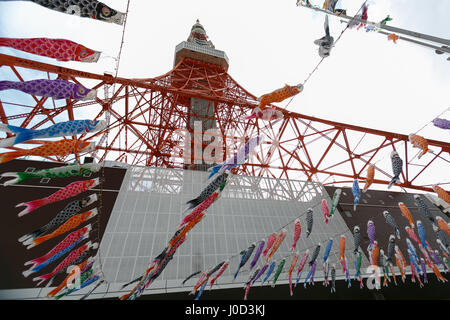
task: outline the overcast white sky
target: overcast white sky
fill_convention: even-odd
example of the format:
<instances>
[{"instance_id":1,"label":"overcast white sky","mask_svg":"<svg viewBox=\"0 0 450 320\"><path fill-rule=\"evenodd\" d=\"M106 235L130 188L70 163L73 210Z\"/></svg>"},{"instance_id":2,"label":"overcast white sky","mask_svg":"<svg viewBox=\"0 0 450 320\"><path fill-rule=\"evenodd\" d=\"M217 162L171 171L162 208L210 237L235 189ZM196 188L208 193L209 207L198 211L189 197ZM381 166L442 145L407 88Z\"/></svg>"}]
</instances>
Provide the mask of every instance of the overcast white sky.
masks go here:
<instances>
[{"instance_id":1,"label":"overcast white sky","mask_svg":"<svg viewBox=\"0 0 450 320\"><path fill-rule=\"evenodd\" d=\"M296 6L296 0L230 0L226 1L204 0L173 0L157 1L131 0L120 67L119 76L132 78L153 77L166 73L172 68L175 46L188 37L192 25L199 19L216 48L225 51L230 60L229 74L256 97L280 87L287 83L293 85L304 81L320 59L314 40L323 36L324 14ZM330 120L405 134L416 132L449 106L450 84L450 64L445 55L436 55L433 50L401 41L394 44L383 35L348 29L315 74L310 78L303 91L289 104L289 110ZM111 56L117 56L123 31L121 26L56 12L27 1L0 2L0 37L41 37L70 39ZM378 22L389 14L393 19L389 25L450 39L450 0L425 1L421 0L371 0L368 13L369 20ZM6 53L96 73L114 70L115 60L102 57L96 65L76 62L62 63L0 46L0 53ZM430 124L419 133L427 138L449 142L450 133ZM354 15L364 1L339 0L336 8L346 8L349 15ZM330 16L330 32L336 39L345 26L338 18ZM125 13L127 0L105 0L105 4ZM321 5L323 0L311 0L312 4ZM440 116L450 120L450 111ZM277 105L284 108L286 101Z\"/></svg>"}]
</instances>

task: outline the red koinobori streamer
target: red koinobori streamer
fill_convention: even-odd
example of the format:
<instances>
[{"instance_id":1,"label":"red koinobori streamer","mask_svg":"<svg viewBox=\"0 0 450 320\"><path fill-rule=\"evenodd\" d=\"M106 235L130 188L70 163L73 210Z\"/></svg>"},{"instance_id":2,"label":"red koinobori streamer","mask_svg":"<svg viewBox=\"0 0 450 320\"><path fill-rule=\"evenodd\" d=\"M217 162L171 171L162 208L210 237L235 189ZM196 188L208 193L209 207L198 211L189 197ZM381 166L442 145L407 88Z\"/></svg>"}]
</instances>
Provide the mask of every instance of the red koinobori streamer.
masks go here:
<instances>
[{"instance_id":1,"label":"red koinobori streamer","mask_svg":"<svg viewBox=\"0 0 450 320\"><path fill-rule=\"evenodd\" d=\"M101 52L90 49L82 45L72 41L64 39L34 38L0 38L0 46L4 46L9 47L26 52L55 59L58 61L68 61L91 62L97 62L101 54Z\"/></svg>"},{"instance_id":2,"label":"red koinobori streamer","mask_svg":"<svg viewBox=\"0 0 450 320\"><path fill-rule=\"evenodd\" d=\"M20 217L29 213L45 205L63 200L69 198L73 197L94 187L99 184L99 178L94 179L74 182L59 190L48 197L31 201L18 204L16 207L23 206L27 207L17 215Z\"/></svg>"},{"instance_id":3,"label":"red koinobori streamer","mask_svg":"<svg viewBox=\"0 0 450 320\"><path fill-rule=\"evenodd\" d=\"M90 241L73 251L50 273L34 278L33 277L33 281L39 281L38 285L47 280L51 280L47 284L48 287L51 284L53 279L58 273L63 272L79 258L81 257L83 253L87 252L90 248L96 249L99 245L96 243L91 243Z\"/></svg>"}]
</instances>

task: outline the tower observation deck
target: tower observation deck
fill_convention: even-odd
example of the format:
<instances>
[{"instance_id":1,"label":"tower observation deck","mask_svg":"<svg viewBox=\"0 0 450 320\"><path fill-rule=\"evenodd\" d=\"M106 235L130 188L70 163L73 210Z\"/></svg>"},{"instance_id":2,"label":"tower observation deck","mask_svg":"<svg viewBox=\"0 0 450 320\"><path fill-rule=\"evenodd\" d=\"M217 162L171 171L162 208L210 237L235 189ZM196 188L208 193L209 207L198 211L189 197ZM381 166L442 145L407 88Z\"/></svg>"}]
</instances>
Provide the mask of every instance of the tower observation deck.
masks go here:
<instances>
[{"instance_id":1,"label":"tower observation deck","mask_svg":"<svg viewBox=\"0 0 450 320\"><path fill-rule=\"evenodd\" d=\"M175 49L174 66L175 66L180 62L182 58L188 58L219 66L225 71L227 71L229 66L229 60L225 52L216 49L211 40L209 40L205 30L198 20L193 26L190 34L187 40L178 44Z\"/></svg>"}]
</instances>

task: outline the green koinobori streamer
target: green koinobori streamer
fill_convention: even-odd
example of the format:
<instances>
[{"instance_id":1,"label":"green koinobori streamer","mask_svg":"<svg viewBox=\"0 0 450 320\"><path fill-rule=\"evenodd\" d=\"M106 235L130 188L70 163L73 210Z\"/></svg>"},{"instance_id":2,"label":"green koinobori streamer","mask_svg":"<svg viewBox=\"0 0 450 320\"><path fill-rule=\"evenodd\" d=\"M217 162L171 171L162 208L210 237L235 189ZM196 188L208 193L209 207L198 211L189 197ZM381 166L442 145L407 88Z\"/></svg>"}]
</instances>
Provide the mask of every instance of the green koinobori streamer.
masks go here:
<instances>
[{"instance_id":1,"label":"green koinobori streamer","mask_svg":"<svg viewBox=\"0 0 450 320\"><path fill-rule=\"evenodd\" d=\"M284 265L286 261L286 260L284 257L283 259L278 266L276 273L275 273L272 285L272 287L275 287L275 285L279 276L281 273L283 269Z\"/></svg>"},{"instance_id":2,"label":"green koinobori streamer","mask_svg":"<svg viewBox=\"0 0 450 320\"><path fill-rule=\"evenodd\" d=\"M330 216L334 216L333 215L336 209L339 202L342 190L343 189L336 189L333 195L332 203L330 211Z\"/></svg>"},{"instance_id":3,"label":"green koinobori streamer","mask_svg":"<svg viewBox=\"0 0 450 320\"><path fill-rule=\"evenodd\" d=\"M6 172L1 174L1 177L14 177L16 178L5 182L4 185L5 186L11 185L23 182L30 179L37 178L60 178L73 177L85 175L95 173L99 171L102 165L95 163L89 163L87 164L73 164L65 166L53 168L45 169L33 172Z\"/></svg>"}]
</instances>

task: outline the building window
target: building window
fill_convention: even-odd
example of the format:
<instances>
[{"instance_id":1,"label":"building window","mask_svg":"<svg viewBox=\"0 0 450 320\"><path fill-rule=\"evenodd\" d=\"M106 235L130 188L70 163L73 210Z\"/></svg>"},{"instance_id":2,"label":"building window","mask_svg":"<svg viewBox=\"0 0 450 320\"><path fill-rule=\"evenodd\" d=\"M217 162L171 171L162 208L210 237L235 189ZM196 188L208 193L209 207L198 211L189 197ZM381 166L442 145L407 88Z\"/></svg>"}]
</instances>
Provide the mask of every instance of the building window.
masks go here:
<instances>
[{"instance_id":1,"label":"building window","mask_svg":"<svg viewBox=\"0 0 450 320\"><path fill-rule=\"evenodd\" d=\"M40 182L42 184L48 184L48 182L52 179L48 178L45 177L41 179Z\"/></svg>"}]
</instances>

